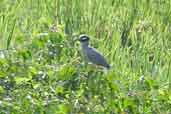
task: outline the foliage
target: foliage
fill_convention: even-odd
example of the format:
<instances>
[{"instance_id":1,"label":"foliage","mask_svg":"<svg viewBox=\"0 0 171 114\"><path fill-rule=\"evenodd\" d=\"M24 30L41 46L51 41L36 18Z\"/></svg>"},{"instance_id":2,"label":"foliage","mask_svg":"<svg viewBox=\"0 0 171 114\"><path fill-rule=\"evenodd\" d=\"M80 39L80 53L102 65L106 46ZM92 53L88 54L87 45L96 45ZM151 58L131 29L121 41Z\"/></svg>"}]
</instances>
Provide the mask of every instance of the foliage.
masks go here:
<instances>
[{"instance_id":1,"label":"foliage","mask_svg":"<svg viewBox=\"0 0 171 114\"><path fill-rule=\"evenodd\" d=\"M171 110L171 93L170 89L171 69L171 39L170 35L171 25L171 19L170 0L163 1L159 0L77 0L1 0L0 3L0 90L0 113L3 114L170 114ZM85 33L91 36L91 44L105 55L112 67L107 73L102 70L91 65L86 64L82 58L79 44L76 39L80 33Z\"/></svg>"}]
</instances>

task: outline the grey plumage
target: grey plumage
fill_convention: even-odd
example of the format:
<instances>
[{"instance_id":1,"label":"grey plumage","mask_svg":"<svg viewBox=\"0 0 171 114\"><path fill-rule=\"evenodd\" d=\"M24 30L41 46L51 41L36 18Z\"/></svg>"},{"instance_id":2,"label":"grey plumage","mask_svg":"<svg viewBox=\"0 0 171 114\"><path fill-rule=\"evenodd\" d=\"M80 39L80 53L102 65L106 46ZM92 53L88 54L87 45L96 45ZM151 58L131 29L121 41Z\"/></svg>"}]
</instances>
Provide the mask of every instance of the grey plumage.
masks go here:
<instances>
[{"instance_id":1,"label":"grey plumage","mask_svg":"<svg viewBox=\"0 0 171 114\"><path fill-rule=\"evenodd\" d=\"M82 35L80 36L80 40L82 47L83 53L84 55L88 60L89 61L94 64L102 66L107 68L108 70L110 67L110 66L107 62L105 58L95 49L89 46L89 37L86 35Z\"/></svg>"}]
</instances>

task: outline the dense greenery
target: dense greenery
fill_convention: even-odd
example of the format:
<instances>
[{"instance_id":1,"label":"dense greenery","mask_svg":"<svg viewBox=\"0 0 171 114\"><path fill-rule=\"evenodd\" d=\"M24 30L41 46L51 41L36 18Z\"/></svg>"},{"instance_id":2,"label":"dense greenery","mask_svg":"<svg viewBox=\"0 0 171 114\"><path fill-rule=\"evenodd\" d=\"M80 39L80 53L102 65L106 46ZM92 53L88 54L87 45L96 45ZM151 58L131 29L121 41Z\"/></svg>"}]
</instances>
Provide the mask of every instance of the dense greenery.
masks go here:
<instances>
[{"instance_id":1,"label":"dense greenery","mask_svg":"<svg viewBox=\"0 0 171 114\"><path fill-rule=\"evenodd\" d=\"M171 114L171 94L169 78L171 78L171 4L170 0L0 0L0 91L0 114ZM105 55L112 67L109 72L104 72L103 69L98 68L93 65L86 64L82 56L79 42L75 41L81 33L85 33L91 36L91 44Z\"/></svg>"}]
</instances>

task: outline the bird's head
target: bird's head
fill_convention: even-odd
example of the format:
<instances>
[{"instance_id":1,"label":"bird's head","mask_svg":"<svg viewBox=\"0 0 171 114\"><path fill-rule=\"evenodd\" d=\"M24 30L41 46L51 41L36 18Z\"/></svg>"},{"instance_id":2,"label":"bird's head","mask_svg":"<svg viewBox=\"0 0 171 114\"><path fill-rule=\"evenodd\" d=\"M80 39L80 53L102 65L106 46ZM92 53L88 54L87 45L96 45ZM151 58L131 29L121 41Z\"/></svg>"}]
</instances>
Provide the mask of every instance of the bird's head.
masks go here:
<instances>
[{"instance_id":1,"label":"bird's head","mask_svg":"<svg viewBox=\"0 0 171 114\"><path fill-rule=\"evenodd\" d=\"M83 34L79 36L79 40L83 47L85 47L89 45L89 41L90 39L88 35L84 34Z\"/></svg>"},{"instance_id":2,"label":"bird's head","mask_svg":"<svg viewBox=\"0 0 171 114\"><path fill-rule=\"evenodd\" d=\"M81 43L88 42L90 38L89 37L88 35L84 34L83 34L79 36L79 40Z\"/></svg>"}]
</instances>

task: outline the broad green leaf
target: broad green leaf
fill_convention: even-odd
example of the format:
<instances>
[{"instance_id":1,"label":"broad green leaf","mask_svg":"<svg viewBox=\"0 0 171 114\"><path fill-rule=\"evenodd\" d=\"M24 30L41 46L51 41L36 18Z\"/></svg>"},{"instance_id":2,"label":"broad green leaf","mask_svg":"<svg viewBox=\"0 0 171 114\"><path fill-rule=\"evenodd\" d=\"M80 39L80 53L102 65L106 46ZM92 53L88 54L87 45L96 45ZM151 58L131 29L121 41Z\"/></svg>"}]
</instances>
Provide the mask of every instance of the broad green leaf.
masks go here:
<instances>
[{"instance_id":1,"label":"broad green leaf","mask_svg":"<svg viewBox=\"0 0 171 114\"><path fill-rule=\"evenodd\" d=\"M15 80L16 84L19 85L27 82L31 79L28 78L22 77L17 77L16 75Z\"/></svg>"}]
</instances>

